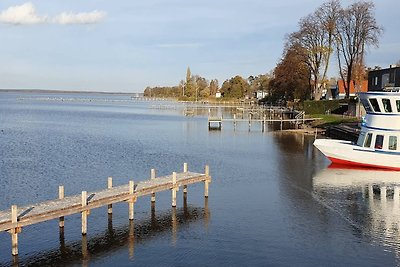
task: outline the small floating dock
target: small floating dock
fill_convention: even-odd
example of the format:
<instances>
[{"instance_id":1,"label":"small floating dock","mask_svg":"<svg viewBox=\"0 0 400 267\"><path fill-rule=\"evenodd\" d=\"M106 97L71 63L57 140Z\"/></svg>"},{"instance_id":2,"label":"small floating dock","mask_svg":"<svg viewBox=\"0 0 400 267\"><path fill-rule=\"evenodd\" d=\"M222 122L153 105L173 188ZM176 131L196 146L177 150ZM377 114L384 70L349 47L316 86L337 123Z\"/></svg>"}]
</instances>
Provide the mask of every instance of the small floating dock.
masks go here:
<instances>
[{"instance_id":1,"label":"small floating dock","mask_svg":"<svg viewBox=\"0 0 400 267\"><path fill-rule=\"evenodd\" d=\"M208 120L208 129L211 130L216 129L221 130L222 128L222 119L223 121L222 117L209 117Z\"/></svg>"},{"instance_id":2,"label":"small floating dock","mask_svg":"<svg viewBox=\"0 0 400 267\"><path fill-rule=\"evenodd\" d=\"M151 169L149 180L141 181L136 184L131 180L129 184L113 187L112 176L107 179L107 188L103 190L92 192L82 191L81 195L64 196L64 186L59 186L59 195L58 199L51 200L21 207L17 207L17 205L12 205L10 210L0 211L0 232L5 231L11 233L12 253L14 256L18 255L18 234L21 233L23 227L54 219L59 219L59 227L64 229L64 217L72 214L81 213L82 217L82 235L87 235L87 217L90 213L91 209L99 208L104 206L108 207L108 214L112 214L112 204L122 202L128 202L128 208L129 220L134 220L134 204L139 197L150 195L152 204L156 201L156 193L158 192L171 190L172 198L171 196L172 207L176 207L176 202L177 192L182 186L184 197L186 197L188 185L196 183L204 182L204 196L208 199L209 185L211 178L208 165L205 166L205 173L201 173L189 172L187 163L184 163L183 172L178 173L174 172L170 175L160 177L156 177L156 169Z\"/></svg>"}]
</instances>

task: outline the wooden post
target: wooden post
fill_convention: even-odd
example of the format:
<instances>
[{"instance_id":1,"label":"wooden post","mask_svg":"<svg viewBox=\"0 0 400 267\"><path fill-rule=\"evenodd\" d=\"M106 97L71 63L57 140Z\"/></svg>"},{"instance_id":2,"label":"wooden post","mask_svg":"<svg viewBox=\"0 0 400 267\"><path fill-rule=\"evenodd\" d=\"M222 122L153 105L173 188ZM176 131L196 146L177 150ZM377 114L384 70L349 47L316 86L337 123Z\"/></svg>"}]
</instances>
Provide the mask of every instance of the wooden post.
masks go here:
<instances>
[{"instance_id":1,"label":"wooden post","mask_svg":"<svg viewBox=\"0 0 400 267\"><path fill-rule=\"evenodd\" d=\"M188 172L188 165L189 164L185 163L184 164L183 172L186 173ZM187 185L185 185L184 184L183 189L184 197L186 193L187 195Z\"/></svg>"},{"instance_id":2,"label":"wooden post","mask_svg":"<svg viewBox=\"0 0 400 267\"><path fill-rule=\"evenodd\" d=\"M155 179L156 177L156 171L155 169L151 169L151 180ZM155 203L156 199L155 197L155 193L153 191L151 197L151 202L154 203Z\"/></svg>"},{"instance_id":3,"label":"wooden post","mask_svg":"<svg viewBox=\"0 0 400 267\"><path fill-rule=\"evenodd\" d=\"M263 117L262 128L262 132L266 131L265 130L266 122L266 117L265 113Z\"/></svg>"},{"instance_id":4,"label":"wooden post","mask_svg":"<svg viewBox=\"0 0 400 267\"><path fill-rule=\"evenodd\" d=\"M183 172L188 172L188 163L184 163Z\"/></svg>"},{"instance_id":5,"label":"wooden post","mask_svg":"<svg viewBox=\"0 0 400 267\"><path fill-rule=\"evenodd\" d=\"M173 172L172 177L172 185L173 183L172 188L172 207L176 207L176 185L177 173L175 172Z\"/></svg>"},{"instance_id":6,"label":"wooden post","mask_svg":"<svg viewBox=\"0 0 400 267\"><path fill-rule=\"evenodd\" d=\"M234 130L236 127L236 114L235 113L233 118L234 120L233 122L234 126Z\"/></svg>"},{"instance_id":7,"label":"wooden post","mask_svg":"<svg viewBox=\"0 0 400 267\"><path fill-rule=\"evenodd\" d=\"M113 181L112 177L108 177L108 187L106 188L111 189L113 186ZM112 204L109 204L108 207L108 214L112 214Z\"/></svg>"},{"instance_id":8,"label":"wooden post","mask_svg":"<svg viewBox=\"0 0 400 267\"><path fill-rule=\"evenodd\" d=\"M64 199L64 187L65 186L61 185L59 187L59 199ZM60 216L62 217L59 217L59 227L62 228L64 227L64 216Z\"/></svg>"},{"instance_id":9,"label":"wooden post","mask_svg":"<svg viewBox=\"0 0 400 267\"><path fill-rule=\"evenodd\" d=\"M134 197L134 181L129 181L129 193L132 197L129 201L129 220L133 220L134 218L134 200L135 202Z\"/></svg>"},{"instance_id":10,"label":"wooden post","mask_svg":"<svg viewBox=\"0 0 400 267\"><path fill-rule=\"evenodd\" d=\"M209 166L207 165L206 164L205 169L206 180L204 181L205 185L205 193L204 193L206 198L208 198L209 194L209 180L208 182L209 176Z\"/></svg>"},{"instance_id":11,"label":"wooden post","mask_svg":"<svg viewBox=\"0 0 400 267\"><path fill-rule=\"evenodd\" d=\"M83 210L82 213L82 235L86 235L87 233L87 210ZM84 209L87 205L87 191L82 191L81 200L82 209L83 207Z\"/></svg>"},{"instance_id":12,"label":"wooden post","mask_svg":"<svg viewBox=\"0 0 400 267\"><path fill-rule=\"evenodd\" d=\"M17 226L16 226L10 230L10 232L12 240L12 255L14 256L18 255L18 230ZM13 225L18 225L17 224L18 218L17 208L17 205L12 205L11 208L11 221Z\"/></svg>"}]
</instances>

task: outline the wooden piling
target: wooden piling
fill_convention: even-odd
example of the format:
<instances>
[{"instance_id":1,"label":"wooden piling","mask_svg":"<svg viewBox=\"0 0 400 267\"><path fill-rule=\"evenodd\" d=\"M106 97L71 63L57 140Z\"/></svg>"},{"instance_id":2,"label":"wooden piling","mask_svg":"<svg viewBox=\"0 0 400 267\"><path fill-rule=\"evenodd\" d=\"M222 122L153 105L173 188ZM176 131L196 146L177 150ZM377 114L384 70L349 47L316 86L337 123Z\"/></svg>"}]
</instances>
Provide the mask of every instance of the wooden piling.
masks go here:
<instances>
[{"instance_id":1,"label":"wooden piling","mask_svg":"<svg viewBox=\"0 0 400 267\"><path fill-rule=\"evenodd\" d=\"M188 172L188 165L189 164L185 163L184 164L183 172L186 173ZM187 194L187 185L184 185L183 188L183 193L184 195Z\"/></svg>"},{"instance_id":2,"label":"wooden piling","mask_svg":"<svg viewBox=\"0 0 400 267\"><path fill-rule=\"evenodd\" d=\"M151 169L151 180L154 180L156 177L156 171L155 169ZM154 203L155 203L156 199L156 196L154 192L152 192L151 198L151 202Z\"/></svg>"},{"instance_id":3,"label":"wooden piling","mask_svg":"<svg viewBox=\"0 0 400 267\"><path fill-rule=\"evenodd\" d=\"M15 225L16 226L12 229L10 231L12 242L12 255L14 256L18 255L18 229L16 225L17 225L18 218L17 205L12 205L11 208L11 221L13 225Z\"/></svg>"},{"instance_id":4,"label":"wooden piling","mask_svg":"<svg viewBox=\"0 0 400 267\"><path fill-rule=\"evenodd\" d=\"M207 199L209 195L209 179L208 181L209 175L209 166L207 165L205 166L205 170L206 180L204 181L205 185L204 183L205 187L205 191L204 194Z\"/></svg>"},{"instance_id":5,"label":"wooden piling","mask_svg":"<svg viewBox=\"0 0 400 267\"><path fill-rule=\"evenodd\" d=\"M61 185L59 187L59 199L64 199L64 187L65 186ZM64 227L64 216L60 216L62 217L59 217L59 227L62 228Z\"/></svg>"},{"instance_id":6,"label":"wooden piling","mask_svg":"<svg viewBox=\"0 0 400 267\"><path fill-rule=\"evenodd\" d=\"M175 172L173 172L172 177L172 185L173 183L172 188L172 207L176 207L176 185L177 173Z\"/></svg>"},{"instance_id":7,"label":"wooden piling","mask_svg":"<svg viewBox=\"0 0 400 267\"><path fill-rule=\"evenodd\" d=\"M113 181L112 177L108 177L108 184L107 188L110 189L113 187ZM112 214L112 204L108 204L108 214Z\"/></svg>"},{"instance_id":8,"label":"wooden piling","mask_svg":"<svg viewBox=\"0 0 400 267\"><path fill-rule=\"evenodd\" d=\"M134 218L134 204L135 200L134 197L134 181L129 181L129 194L133 197L129 200L128 205L129 203L129 220L133 220Z\"/></svg>"},{"instance_id":9,"label":"wooden piling","mask_svg":"<svg viewBox=\"0 0 400 267\"><path fill-rule=\"evenodd\" d=\"M87 210L83 210L81 214L82 218L82 235L86 235L87 233ZM87 205L87 191L82 191L81 196L81 202L82 208L85 208Z\"/></svg>"}]
</instances>

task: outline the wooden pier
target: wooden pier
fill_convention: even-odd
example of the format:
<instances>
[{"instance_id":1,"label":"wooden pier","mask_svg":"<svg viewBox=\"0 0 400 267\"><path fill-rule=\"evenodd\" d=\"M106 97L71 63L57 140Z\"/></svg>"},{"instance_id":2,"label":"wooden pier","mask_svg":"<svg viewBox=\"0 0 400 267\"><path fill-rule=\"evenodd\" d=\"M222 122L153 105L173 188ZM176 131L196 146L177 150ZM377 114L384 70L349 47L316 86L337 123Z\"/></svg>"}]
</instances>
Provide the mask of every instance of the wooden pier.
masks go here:
<instances>
[{"instance_id":1,"label":"wooden pier","mask_svg":"<svg viewBox=\"0 0 400 267\"><path fill-rule=\"evenodd\" d=\"M187 186L195 183L204 182L204 195L207 199L209 191L209 185L211 178L208 165L205 166L205 174L199 173L189 172L187 163L184 163L183 172L179 173L174 172L170 175L160 177L156 177L156 171L152 168L149 180L141 181L136 184L131 180L129 184L113 187L112 176L107 179L107 189L93 192L82 191L81 195L68 196L64 196L64 186L59 186L59 198L35 204L19 207L12 205L10 210L0 211L0 232L5 231L11 233L12 255L18 255L18 234L22 232L22 227L54 219L59 219L59 226L61 230L64 226L64 217L72 214L81 213L82 217L82 226L81 231L83 236L87 234L87 217L90 213L91 209L107 206L108 215L112 213L112 204L120 202L128 202L128 208L129 220L134 220L134 204L139 196L151 195L151 202L156 203L155 194L158 192L171 190L172 194L171 202L173 207L176 207L176 197L180 187L183 187L183 193L185 198L187 193Z\"/></svg>"},{"instance_id":2,"label":"wooden pier","mask_svg":"<svg viewBox=\"0 0 400 267\"><path fill-rule=\"evenodd\" d=\"M225 122L233 122L233 123L234 128L236 128L236 124L242 122L247 122L250 130L250 128L252 123L255 122L260 122L262 125L262 129L263 133L265 131L265 127L267 123L279 122L280 124L280 128L282 131L284 122L288 122L292 123L297 127L303 123L318 120L321 118L305 118L283 119L283 117L276 119L268 118L265 116L261 119L254 119L250 113L248 119L242 118L237 118L235 113L233 117L233 118L211 117L208 118L208 126L209 130L214 129L222 130L222 123Z\"/></svg>"}]
</instances>

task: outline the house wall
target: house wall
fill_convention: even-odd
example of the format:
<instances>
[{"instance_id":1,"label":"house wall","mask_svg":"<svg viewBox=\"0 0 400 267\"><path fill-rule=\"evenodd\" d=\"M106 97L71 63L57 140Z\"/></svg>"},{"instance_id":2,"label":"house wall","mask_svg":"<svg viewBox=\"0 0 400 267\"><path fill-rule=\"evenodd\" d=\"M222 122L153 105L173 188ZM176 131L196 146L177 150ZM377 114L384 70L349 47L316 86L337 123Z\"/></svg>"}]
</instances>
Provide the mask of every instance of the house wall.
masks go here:
<instances>
[{"instance_id":1,"label":"house wall","mask_svg":"<svg viewBox=\"0 0 400 267\"><path fill-rule=\"evenodd\" d=\"M392 67L394 68L389 68L385 69L370 71L368 75L368 91L381 91L386 87L400 87L400 67Z\"/></svg>"}]
</instances>

